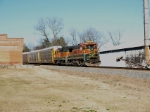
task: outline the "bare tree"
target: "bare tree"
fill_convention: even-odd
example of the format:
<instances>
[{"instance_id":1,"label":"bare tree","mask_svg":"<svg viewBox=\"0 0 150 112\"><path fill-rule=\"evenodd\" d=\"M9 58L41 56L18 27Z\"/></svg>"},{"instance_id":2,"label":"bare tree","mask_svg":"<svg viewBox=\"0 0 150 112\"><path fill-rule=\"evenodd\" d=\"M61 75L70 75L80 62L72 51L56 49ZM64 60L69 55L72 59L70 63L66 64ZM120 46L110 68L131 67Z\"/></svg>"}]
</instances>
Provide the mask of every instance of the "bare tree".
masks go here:
<instances>
[{"instance_id":1,"label":"bare tree","mask_svg":"<svg viewBox=\"0 0 150 112\"><path fill-rule=\"evenodd\" d=\"M53 34L54 41L55 40L59 37L58 36L59 32L60 33L63 28L63 24L61 19L54 17L52 18L47 18L48 27L50 28Z\"/></svg>"},{"instance_id":2,"label":"bare tree","mask_svg":"<svg viewBox=\"0 0 150 112\"><path fill-rule=\"evenodd\" d=\"M108 32L108 34L111 40L112 40L112 44L115 46L120 45L121 42L120 42L123 34L124 32L125 31L117 30L113 32Z\"/></svg>"},{"instance_id":3,"label":"bare tree","mask_svg":"<svg viewBox=\"0 0 150 112\"><path fill-rule=\"evenodd\" d=\"M61 19L55 17L51 18L43 19L44 18L39 19L38 24L34 27L36 31L37 30L38 31L40 35L44 36L45 38L40 40L39 42L39 46L36 48L43 48L53 45L59 45L59 40L60 42L58 35L61 31L63 28L63 24ZM49 37L49 33L53 34L53 40L52 38L50 42L48 35ZM46 29L49 28L50 28L50 30Z\"/></svg>"},{"instance_id":4,"label":"bare tree","mask_svg":"<svg viewBox=\"0 0 150 112\"><path fill-rule=\"evenodd\" d=\"M71 31L69 32L72 38L72 42L71 40L72 43L70 44L75 45L79 44L78 43L77 40L77 36L78 34L76 29L73 28L69 30Z\"/></svg>"},{"instance_id":5,"label":"bare tree","mask_svg":"<svg viewBox=\"0 0 150 112\"><path fill-rule=\"evenodd\" d=\"M99 48L103 45L108 42L108 38L107 40L104 35L102 35L104 34L98 31L94 28L90 28L86 30L79 34L80 41L83 42L88 40L91 41L97 42L99 46Z\"/></svg>"},{"instance_id":6,"label":"bare tree","mask_svg":"<svg viewBox=\"0 0 150 112\"><path fill-rule=\"evenodd\" d=\"M47 25L46 21L42 18L40 18L37 25L33 27L35 28L35 30L39 31L40 35L44 36L45 37L44 41L46 42L44 43L46 47L50 46L50 42L48 37L48 33L46 31L46 25Z\"/></svg>"}]
</instances>

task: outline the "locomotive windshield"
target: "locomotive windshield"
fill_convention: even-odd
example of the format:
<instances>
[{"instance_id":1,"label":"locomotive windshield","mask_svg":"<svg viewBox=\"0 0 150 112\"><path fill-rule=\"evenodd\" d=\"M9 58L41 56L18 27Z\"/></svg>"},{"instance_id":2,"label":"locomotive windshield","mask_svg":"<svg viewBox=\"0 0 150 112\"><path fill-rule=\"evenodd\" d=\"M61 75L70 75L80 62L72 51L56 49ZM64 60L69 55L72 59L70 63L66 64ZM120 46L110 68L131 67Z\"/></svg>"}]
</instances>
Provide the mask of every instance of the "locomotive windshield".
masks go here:
<instances>
[{"instance_id":1,"label":"locomotive windshield","mask_svg":"<svg viewBox=\"0 0 150 112\"><path fill-rule=\"evenodd\" d=\"M96 49L96 45L86 45L86 49L91 49L92 50Z\"/></svg>"}]
</instances>

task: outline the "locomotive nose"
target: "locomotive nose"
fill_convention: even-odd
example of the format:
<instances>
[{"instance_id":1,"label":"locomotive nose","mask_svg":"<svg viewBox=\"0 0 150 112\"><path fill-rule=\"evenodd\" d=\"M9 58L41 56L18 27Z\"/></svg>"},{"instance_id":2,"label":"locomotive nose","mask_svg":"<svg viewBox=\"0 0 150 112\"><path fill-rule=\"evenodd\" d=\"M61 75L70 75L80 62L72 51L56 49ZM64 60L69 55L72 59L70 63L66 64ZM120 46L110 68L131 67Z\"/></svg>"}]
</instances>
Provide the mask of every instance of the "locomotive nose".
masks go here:
<instances>
[{"instance_id":1,"label":"locomotive nose","mask_svg":"<svg viewBox=\"0 0 150 112\"><path fill-rule=\"evenodd\" d=\"M90 56L93 56L94 54L94 50L91 50L90 52Z\"/></svg>"}]
</instances>

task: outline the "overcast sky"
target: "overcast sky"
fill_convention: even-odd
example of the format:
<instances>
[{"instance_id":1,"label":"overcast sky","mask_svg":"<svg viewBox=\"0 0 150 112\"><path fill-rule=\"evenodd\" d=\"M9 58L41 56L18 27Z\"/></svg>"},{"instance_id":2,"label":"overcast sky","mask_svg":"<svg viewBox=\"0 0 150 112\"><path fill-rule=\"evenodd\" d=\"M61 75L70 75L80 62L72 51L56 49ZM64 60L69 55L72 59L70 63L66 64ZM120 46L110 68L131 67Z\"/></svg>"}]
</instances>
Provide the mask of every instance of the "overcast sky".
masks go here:
<instances>
[{"instance_id":1,"label":"overcast sky","mask_svg":"<svg viewBox=\"0 0 150 112\"><path fill-rule=\"evenodd\" d=\"M70 28L74 28L81 32L82 31L87 29L90 27L97 29L99 31L104 33L107 38L108 38L107 32L109 31L124 30L123 36L122 38L122 42L124 42L136 40L142 40L144 39L143 28L144 30L143 23L143 0L0 0L0 34L8 34L9 39L10 37L24 38L25 43L37 44L37 39L38 41L40 37L35 30L34 27L37 23L39 18L53 17L57 17L62 19L63 20L64 28L61 34L64 38L69 38L68 32Z\"/></svg>"}]
</instances>

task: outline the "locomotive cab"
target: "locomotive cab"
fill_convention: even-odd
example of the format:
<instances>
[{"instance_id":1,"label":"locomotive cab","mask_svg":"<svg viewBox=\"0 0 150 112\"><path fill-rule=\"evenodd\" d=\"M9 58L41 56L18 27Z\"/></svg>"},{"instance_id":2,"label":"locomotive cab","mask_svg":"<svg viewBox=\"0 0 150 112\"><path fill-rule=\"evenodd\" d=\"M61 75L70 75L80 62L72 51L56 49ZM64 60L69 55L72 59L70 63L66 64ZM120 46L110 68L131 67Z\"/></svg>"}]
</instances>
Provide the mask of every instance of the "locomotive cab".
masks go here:
<instances>
[{"instance_id":1,"label":"locomotive cab","mask_svg":"<svg viewBox=\"0 0 150 112\"><path fill-rule=\"evenodd\" d=\"M96 43L92 41L88 41L84 43L83 42L84 49L85 47L84 52L84 54L85 58L84 56L85 65L88 66L99 66L100 64L99 55L98 54L98 50L97 45L98 47L97 43Z\"/></svg>"}]
</instances>

